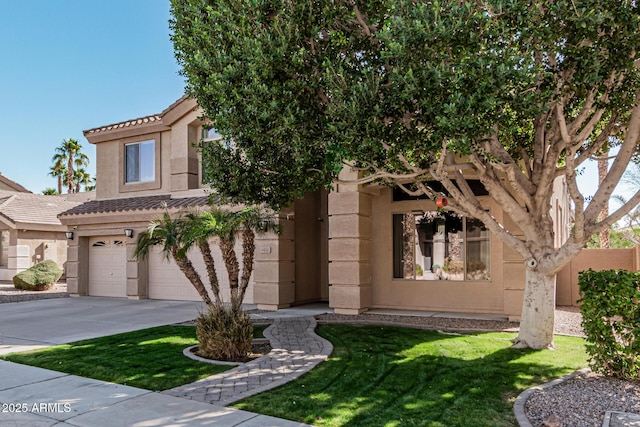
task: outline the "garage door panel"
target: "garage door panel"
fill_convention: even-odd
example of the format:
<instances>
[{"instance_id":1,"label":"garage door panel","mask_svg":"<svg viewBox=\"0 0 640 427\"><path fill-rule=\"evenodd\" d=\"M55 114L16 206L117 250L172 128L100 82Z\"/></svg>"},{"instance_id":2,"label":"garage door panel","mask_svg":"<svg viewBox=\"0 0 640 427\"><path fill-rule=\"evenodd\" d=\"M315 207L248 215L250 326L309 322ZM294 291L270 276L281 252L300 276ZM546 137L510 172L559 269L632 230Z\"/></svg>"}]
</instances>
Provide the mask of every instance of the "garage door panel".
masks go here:
<instances>
[{"instance_id":1,"label":"garage door panel","mask_svg":"<svg viewBox=\"0 0 640 427\"><path fill-rule=\"evenodd\" d=\"M90 239L89 246L89 295L96 296L121 297L126 297L126 246L121 237L101 237Z\"/></svg>"}]
</instances>

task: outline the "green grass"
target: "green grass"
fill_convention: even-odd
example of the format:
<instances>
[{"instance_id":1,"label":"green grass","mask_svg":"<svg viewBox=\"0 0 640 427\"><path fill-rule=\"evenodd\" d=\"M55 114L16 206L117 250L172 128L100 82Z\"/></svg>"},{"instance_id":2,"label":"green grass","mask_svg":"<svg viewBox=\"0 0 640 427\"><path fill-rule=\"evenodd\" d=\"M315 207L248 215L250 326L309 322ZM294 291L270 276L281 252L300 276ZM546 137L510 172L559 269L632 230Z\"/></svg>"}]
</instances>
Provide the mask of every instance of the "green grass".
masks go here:
<instances>
[{"instance_id":1,"label":"green grass","mask_svg":"<svg viewBox=\"0 0 640 427\"><path fill-rule=\"evenodd\" d=\"M329 359L301 378L281 387L241 401L234 407L321 426L427 426L431 427L480 426L516 426L512 405L516 396L526 388L545 382L585 366L587 361L583 338L556 336L557 351L516 350L509 348L513 334L495 333L460 335L444 335L436 332L397 327L338 325L320 325L318 333L334 343L334 353ZM189 383L230 368L197 362L182 356L183 348L196 344L195 327L164 326L149 329L4 356L8 360L92 378L158 391Z\"/></svg>"},{"instance_id":2,"label":"green grass","mask_svg":"<svg viewBox=\"0 0 640 427\"><path fill-rule=\"evenodd\" d=\"M327 361L297 380L281 387L246 399L233 406L238 408L321 426L428 426L432 427L473 426L517 426L513 413L513 403L518 394L527 388L547 381L586 366L587 360L583 339L559 336L555 338L557 351L518 350L509 348L514 334L491 333L457 336L428 331L395 327L340 325L321 325L317 332L334 344L334 353Z\"/></svg>"},{"instance_id":3,"label":"green grass","mask_svg":"<svg viewBox=\"0 0 640 427\"><path fill-rule=\"evenodd\" d=\"M229 366L214 365L195 361L185 357L182 353L185 348L197 344L195 327L183 326L163 326L143 330L76 342L27 352L9 354L1 358L10 361L101 380L157 391L164 390L188 383L228 370Z\"/></svg>"},{"instance_id":4,"label":"green grass","mask_svg":"<svg viewBox=\"0 0 640 427\"><path fill-rule=\"evenodd\" d=\"M271 324L254 324L253 327L253 338L265 338L264 335L264 330Z\"/></svg>"}]
</instances>

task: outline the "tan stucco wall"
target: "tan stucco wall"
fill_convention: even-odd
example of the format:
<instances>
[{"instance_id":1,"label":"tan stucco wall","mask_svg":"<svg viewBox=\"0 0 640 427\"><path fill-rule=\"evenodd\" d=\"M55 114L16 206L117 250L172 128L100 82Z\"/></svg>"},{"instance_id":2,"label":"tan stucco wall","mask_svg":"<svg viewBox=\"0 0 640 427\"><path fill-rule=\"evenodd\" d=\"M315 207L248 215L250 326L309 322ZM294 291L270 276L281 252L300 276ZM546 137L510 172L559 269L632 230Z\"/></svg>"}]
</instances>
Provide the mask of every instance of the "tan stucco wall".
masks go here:
<instances>
[{"instance_id":1,"label":"tan stucco wall","mask_svg":"<svg viewBox=\"0 0 640 427\"><path fill-rule=\"evenodd\" d=\"M52 260L65 270L67 259L67 241L63 232L26 231L22 230L9 229L9 262L7 266L0 268L0 280L10 280L16 274L44 260Z\"/></svg>"},{"instance_id":2,"label":"tan stucco wall","mask_svg":"<svg viewBox=\"0 0 640 427\"><path fill-rule=\"evenodd\" d=\"M637 271L640 267L640 247L636 246L635 248L623 249L585 249L560 271L557 276L557 287L556 299L557 305L578 305L577 301L580 297L578 283L578 273L590 269L597 271L612 269L619 269L631 271Z\"/></svg>"},{"instance_id":3,"label":"tan stucco wall","mask_svg":"<svg viewBox=\"0 0 640 427\"><path fill-rule=\"evenodd\" d=\"M47 259L53 260L62 267L66 262L67 240L63 232L54 232L20 231L18 233L17 244L20 245L28 246L32 265Z\"/></svg>"},{"instance_id":4,"label":"tan stucco wall","mask_svg":"<svg viewBox=\"0 0 640 427\"><path fill-rule=\"evenodd\" d=\"M134 127L127 133L115 133L113 138L109 140L108 135L103 136L96 144L97 179L96 192L96 199L107 199L144 196L156 194L167 194L199 188L199 176L198 155L196 149L192 144L200 139L202 123L199 118L199 111L186 110L177 112L177 117L173 117L171 126L155 127L141 127L136 134ZM156 160L156 169L155 180L151 182L125 184L124 180L125 172L125 154L124 145L148 140L155 140Z\"/></svg>"}]
</instances>

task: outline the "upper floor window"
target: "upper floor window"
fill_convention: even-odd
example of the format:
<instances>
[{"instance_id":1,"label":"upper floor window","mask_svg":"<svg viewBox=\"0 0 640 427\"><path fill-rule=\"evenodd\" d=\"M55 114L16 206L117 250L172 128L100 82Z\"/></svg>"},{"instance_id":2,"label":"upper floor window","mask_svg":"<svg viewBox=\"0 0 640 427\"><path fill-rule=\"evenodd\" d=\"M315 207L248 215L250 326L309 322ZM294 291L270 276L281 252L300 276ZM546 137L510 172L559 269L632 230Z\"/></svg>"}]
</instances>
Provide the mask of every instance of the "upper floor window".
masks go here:
<instances>
[{"instance_id":1,"label":"upper floor window","mask_svg":"<svg viewBox=\"0 0 640 427\"><path fill-rule=\"evenodd\" d=\"M218 141L222 141L224 145L224 147L229 148L233 148L233 141L231 140L224 141L222 135L215 129L209 125L205 125L202 129L202 140L205 142Z\"/></svg>"},{"instance_id":2,"label":"upper floor window","mask_svg":"<svg viewBox=\"0 0 640 427\"><path fill-rule=\"evenodd\" d=\"M207 126L203 126L202 131L202 139L205 141L211 141L221 139L221 134L217 132L217 130L211 127Z\"/></svg>"},{"instance_id":3,"label":"upper floor window","mask_svg":"<svg viewBox=\"0 0 640 427\"><path fill-rule=\"evenodd\" d=\"M149 140L125 145L125 153L126 175L125 183L133 183L154 181L155 177L155 141Z\"/></svg>"},{"instance_id":4,"label":"upper floor window","mask_svg":"<svg viewBox=\"0 0 640 427\"><path fill-rule=\"evenodd\" d=\"M393 215L393 268L394 278L425 280L490 280L490 233L484 224L479 220L463 217L450 212L418 212Z\"/></svg>"},{"instance_id":5,"label":"upper floor window","mask_svg":"<svg viewBox=\"0 0 640 427\"><path fill-rule=\"evenodd\" d=\"M9 238L9 231L0 231L0 267L8 267L8 260Z\"/></svg>"}]
</instances>

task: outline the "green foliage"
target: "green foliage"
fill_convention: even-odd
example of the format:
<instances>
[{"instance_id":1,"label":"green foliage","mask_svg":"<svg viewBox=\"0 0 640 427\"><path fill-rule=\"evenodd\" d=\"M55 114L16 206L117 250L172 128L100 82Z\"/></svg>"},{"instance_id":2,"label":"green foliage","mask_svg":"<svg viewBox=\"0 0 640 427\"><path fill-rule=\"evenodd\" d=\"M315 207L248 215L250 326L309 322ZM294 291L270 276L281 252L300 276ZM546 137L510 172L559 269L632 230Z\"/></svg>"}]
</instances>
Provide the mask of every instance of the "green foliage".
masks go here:
<instances>
[{"instance_id":1,"label":"green foliage","mask_svg":"<svg viewBox=\"0 0 640 427\"><path fill-rule=\"evenodd\" d=\"M420 264L416 264L415 267L416 271L416 275L421 276L424 274L424 271L421 265Z\"/></svg>"},{"instance_id":2,"label":"green foliage","mask_svg":"<svg viewBox=\"0 0 640 427\"><path fill-rule=\"evenodd\" d=\"M190 93L204 110L207 118L228 143L201 144L205 181L234 201L264 202L274 207L285 206L308 190L330 185L346 159L375 172L404 173L427 169L437 161L444 148L455 154L477 153L486 163L504 164L536 156L535 126L554 118L553 104L560 102L568 124L577 118L590 95L596 94L603 111L600 130L614 114L620 122L626 120L638 86L638 73L634 63L640 43L638 4L628 1L561 1L543 4L498 0L485 2L378 0L356 4L325 0L305 2L254 0L171 0L172 42ZM494 129L501 150L485 147L489 129ZM545 162L564 163L563 149ZM597 138L581 138L585 148ZM620 84L609 86L612 71ZM412 179L422 182L424 175L419 174Z\"/></svg>"},{"instance_id":3,"label":"green foliage","mask_svg":"<svg viewBox=\"0 0 640 427\"><path fill-rule=\"evenodd\" d=\"M590 270L579 273L579 284L581 295L581 311L583 318L583 327L587 337L587 351L591 358L590 364L594 371L611 376L626 379L637 379L640 372L640 360L638 356L640 349L640 273L617 270L597 271Z\"/></svg>"},{"instance_id":4,"label":"green foliage","mask_svg":"<svg viewBox=\"0 0 640 427\"><path fill-rule=\"evenodd\" d=\"M513 413L513 400L523 391L585 366L587 358L582 338L557 336L558 349L552 352L510 349L512 334L498 333L453 335L415 329L374 325L347 325L331 324L318 326L317 332L333 344L334 350L330 358L302 377L281 387L243 400L235 404L236 408L284 418L319 426L406 426L489 427L517 425Z\"/></svg>"},{"instance_id":5,"label":"green foliage","mask_svg":"<svg viewBox=\"0 0 640 427\"><path fill-rule=\"evenodd\" d=\"M611 230L610 233L610 248L631 248L635 246L635 244L629 237L629 233L625 231ZM600 238L599 234L594 234L586 245L587 248L600 248ZM630 231L636 233L637 235L637 231Z\"/></svg>"},{"instance_id":6,"label":"green foliage","mask_svg":"<svg viewBox=\"0 0 640 427\"><path fill-rule=\"evenodd\" d=\"M216 365L198 362L184 356L183 349L197 344L195 327L169 325L81 341L25 352L9 354L0 358L11 361L80 376L156 391L160 391L187 384L227 370L229 366Z\"/></svg>"},{"instance_id":7,"label":"green foliage","mask_svg":"<svg viewBox=\"0 0 640 427\"><path fill-rule=\"evenodd\" d=\"M48 187L41 191L41 193L44 195L54 195L59 194L57 190L56 189L51 187Z\"/></svg>"},{"instance_id":8,"label":"green foliage","mask_svg":"<svg viewBox=\"0 0 640 427\"><path fill-rule=\"evenodd\" d=\"M47 290L53 287L63 274L63 270L52 260L45 260L28 269L19 273L13 277L14 288L31 291L40 291Z\"/></svg>"},{"instance_id":9,"label":"green foliage","mask_svg":"<svg viewBox=\"0 0 640 427\"><path fill-rule=\"evenodd\" d=\"M250 353L253 336L253 325L250 316L245 312L230 306L216 305L204 313L200 313L196 320L196 326L198 341L198 352L203 357L217 360L234 361L243 360Z\"/></svg>"}]
</instances>

